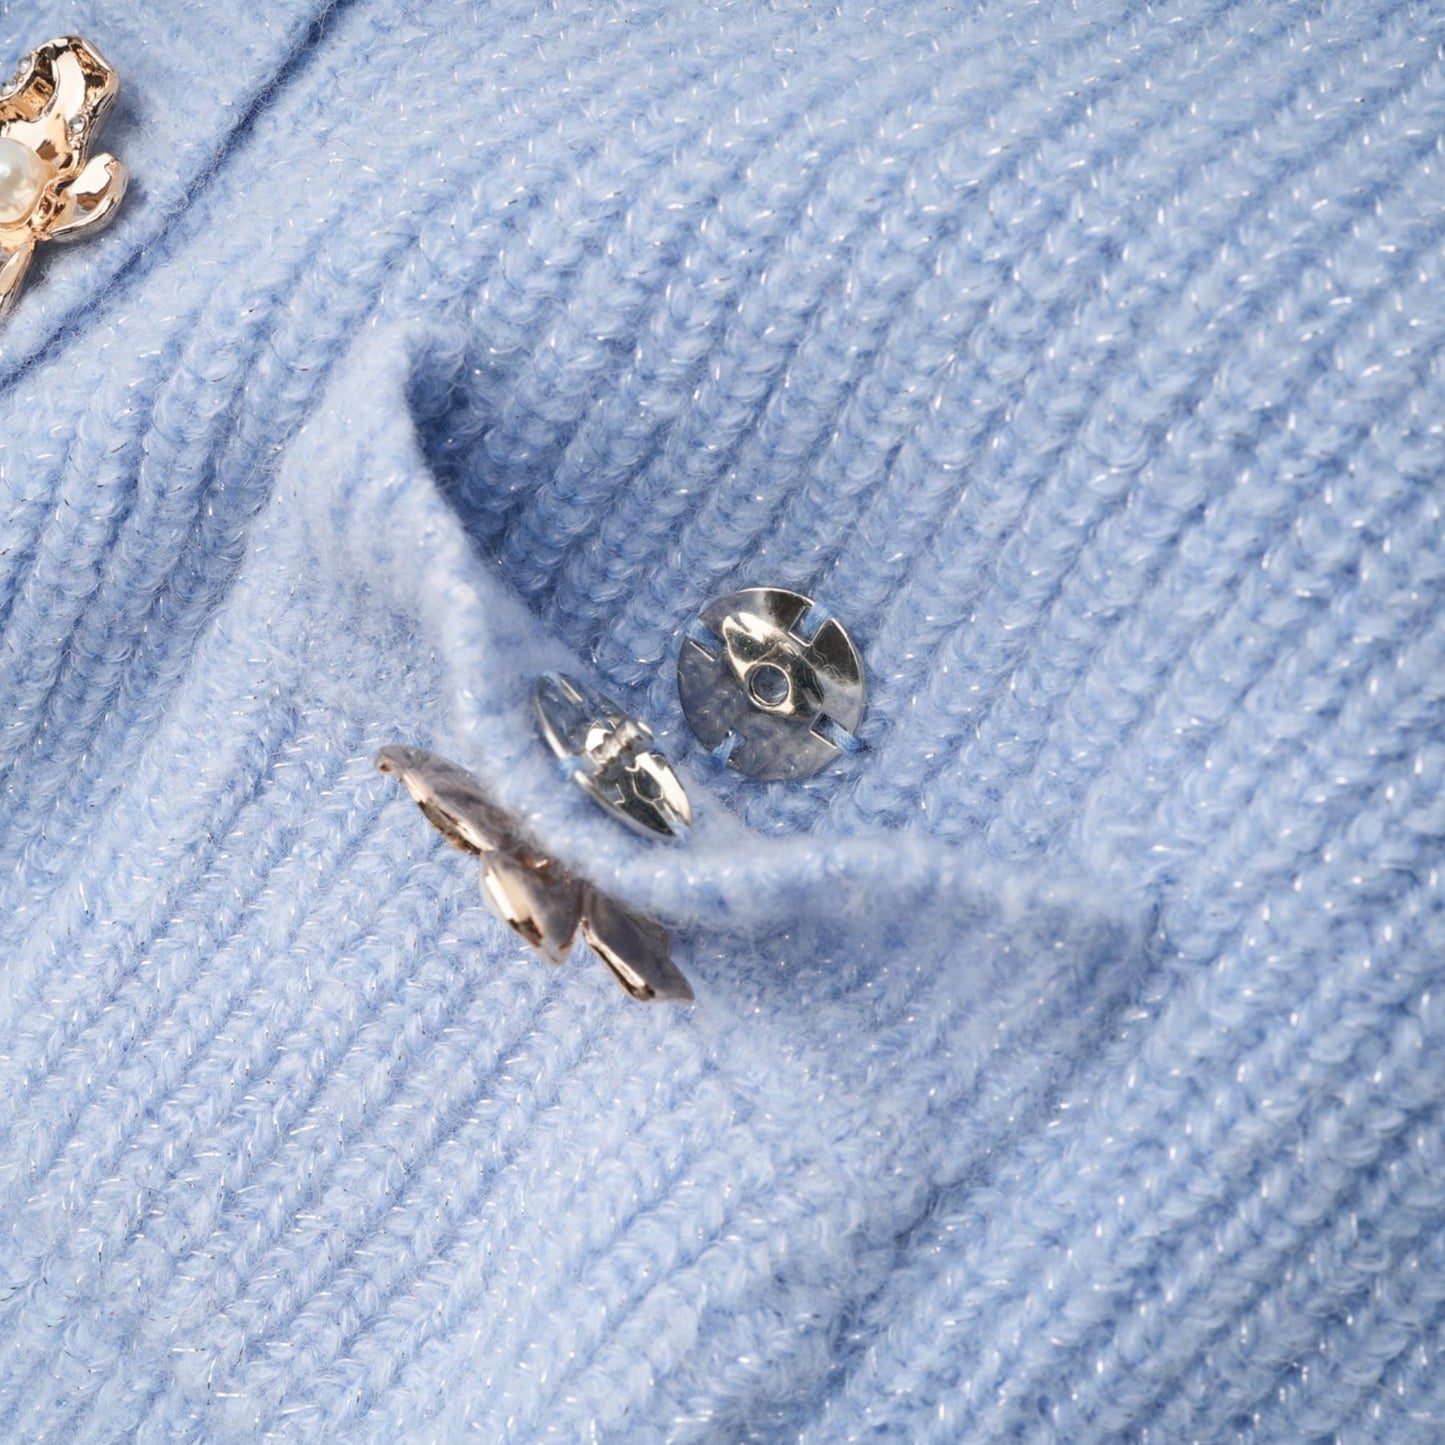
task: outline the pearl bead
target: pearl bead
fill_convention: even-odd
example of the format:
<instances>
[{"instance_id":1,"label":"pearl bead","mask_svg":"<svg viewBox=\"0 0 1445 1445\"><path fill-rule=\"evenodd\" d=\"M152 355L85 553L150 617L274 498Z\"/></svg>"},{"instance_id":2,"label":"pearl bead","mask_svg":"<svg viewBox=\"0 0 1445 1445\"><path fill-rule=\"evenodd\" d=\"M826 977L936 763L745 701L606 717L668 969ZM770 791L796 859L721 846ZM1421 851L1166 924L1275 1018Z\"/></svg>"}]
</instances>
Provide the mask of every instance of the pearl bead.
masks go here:
<instances>
[{"instance_id":1,"label":"pearl bead","mask_svg":"<svg viewBox=\"0 0 1445 1445\"><path fill-rule=\"evenodd\" d=\"M16 140L0 136L0 224L11 224L22 221L31 213L51 172L50 167L34 152Z\"/></svg>"}]
</instances>

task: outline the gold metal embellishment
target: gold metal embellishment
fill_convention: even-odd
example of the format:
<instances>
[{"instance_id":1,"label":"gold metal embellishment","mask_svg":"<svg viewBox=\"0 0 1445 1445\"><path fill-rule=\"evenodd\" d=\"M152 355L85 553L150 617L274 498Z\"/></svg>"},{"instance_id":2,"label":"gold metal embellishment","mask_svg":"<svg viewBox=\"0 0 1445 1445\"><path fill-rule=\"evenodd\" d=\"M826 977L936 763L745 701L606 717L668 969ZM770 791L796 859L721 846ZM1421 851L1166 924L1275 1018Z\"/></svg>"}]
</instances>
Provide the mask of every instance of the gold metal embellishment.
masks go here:
<instances>
[{"instance_id":1,"label":"gold metal embellishment","mask_svg":"<svg viewBox=\"0 0 1445 1445\"><path fill-rule=\"evenodd\" d=\"M88 154L120 90L117 74L92 46L75 36L51 40L28 55L10 81L0 87L0 319L9 311L40 241L68 241L101 228L114 216L129 179L125 166L109 154Z\"/></svg>"},{"instance_id":2,"label":"gold metal embellishment","mask_svg":"<svg viewBox=\"0 0 1445 1445\"><path fill-rule=\"evenodd\" d=\"M481 894L490 909L548 961L559 965L566 958L579 927L588 944L631 998L641 1001L690 1002L694 997L692 987L672 959L667 930L572 875L527 838L520 822L493 803L480 779L443 757L413 746L393 744L383 748L375 760L379 770L398 779L434 827L456 847L481 859Z\"/></svg>"}]
</instances>

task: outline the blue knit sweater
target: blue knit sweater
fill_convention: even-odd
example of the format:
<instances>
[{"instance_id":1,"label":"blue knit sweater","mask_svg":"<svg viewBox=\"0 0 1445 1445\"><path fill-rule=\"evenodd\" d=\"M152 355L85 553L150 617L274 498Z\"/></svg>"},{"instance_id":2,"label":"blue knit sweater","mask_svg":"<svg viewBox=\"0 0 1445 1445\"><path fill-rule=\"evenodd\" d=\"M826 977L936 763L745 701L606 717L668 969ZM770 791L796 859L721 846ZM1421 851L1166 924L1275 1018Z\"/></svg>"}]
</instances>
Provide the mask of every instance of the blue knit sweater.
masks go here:
<instances>
[{"instance_id":1,"label":"blue knit sweater","mask_svg":"<svg viewBox=\"0 0 1445 1445\"><path fill-rule=\"evenodd\" d=\"M1440 1441L1445 1417L1445 9L1312 0L648 3L644 0L29 0L0 8L0 67L51 35L82 32L118 67L125 90L104 139L135 178L114 229L41 258L0 337L0 1436L8 1440L743 1441ZM687 620L713 596L762 582L817 596L848 625L868 668L867 751L801 784L757 784L718 767L681 718L674 667ZM474 864L446 846L370 759L389 741L423 744L468 766L571 869L668 923L698 1004L636 1006L583 951L551 970L481 908ZM624 832L559 775L528 713L531 679L552 666L588 679L649 721L687 776L699 822L683 847Z\"/></svg>"}]
</instances>

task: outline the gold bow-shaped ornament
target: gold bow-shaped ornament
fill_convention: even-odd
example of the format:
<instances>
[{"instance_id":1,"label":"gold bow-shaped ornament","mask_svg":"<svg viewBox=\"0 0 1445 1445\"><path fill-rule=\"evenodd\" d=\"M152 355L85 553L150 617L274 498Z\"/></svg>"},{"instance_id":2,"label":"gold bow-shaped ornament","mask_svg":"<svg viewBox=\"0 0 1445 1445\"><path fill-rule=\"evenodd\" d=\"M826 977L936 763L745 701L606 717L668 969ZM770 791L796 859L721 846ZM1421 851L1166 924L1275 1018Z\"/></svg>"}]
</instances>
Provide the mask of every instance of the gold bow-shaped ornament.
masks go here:
<instances>
[{"instance_id":1,"label":"gold bow-shaped ornament","mask_svg":"<svg viewBox=\"0 0 1445 1445\"><path fill-rule=\"evenodd\" d=\"M691 1002L695 996L690 984L672 959L667 930L570 873L536 846L518 821L493 802L481 780L446 758L411 745L393 744L383 748L375 760L379 770L400 780L427 819L453 846L481 859L481 893L489 908L550 963L562 964L578 930L629 996L639 1001Z\"/></svg>"},{"instance_id":2,"label":"gold bow-shaped ornament","mask_svg":"<svg viewBox=\"0 0 1445 1445\"><path fill-rule=\"evenodd\" d=\"M101 55L82 38L71 36L49 41L28 55L10 81L0 87L0 319L12 305L40 241L67 241L98 229L111 219L123 196L128 178L126 167L109 154L88 154L120 90L117 74Z\"/></svg>"}]
</instances>

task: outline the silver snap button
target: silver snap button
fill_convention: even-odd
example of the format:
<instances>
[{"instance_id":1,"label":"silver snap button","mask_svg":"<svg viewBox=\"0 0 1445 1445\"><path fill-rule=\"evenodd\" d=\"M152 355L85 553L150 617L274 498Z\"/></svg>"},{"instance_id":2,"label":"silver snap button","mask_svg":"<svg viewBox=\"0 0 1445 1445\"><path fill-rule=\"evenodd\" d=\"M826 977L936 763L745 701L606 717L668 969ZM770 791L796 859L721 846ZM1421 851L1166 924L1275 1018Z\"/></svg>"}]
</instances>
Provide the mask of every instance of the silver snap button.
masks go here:
<instances>
[{"instance_id":1,"label":"silver snap button","mask_svg":"<svg viewBox=\"0 0 1445 1445\"><path fill-rule=\"evenodd\" d=\"M865 691L861 661L844 627L822 607L803 595L778 588L752 588L733 593L709 604L688 626L679 656L678 675L681 703L690 726L702 744L746 776L769 780L794 780L813 775L843 753L863 749L854 732L864 711Z\"/></svg>"},{"instance_id":2,"label":"silver snap button","mask_svg":"<svg viewBox=\"0 0 1445 1445\"><path fill-rule=\"evenodd\" d=\"M653 736L647 725L627 715L616 703L583 682L556 672L539 677L533 692L533 706L542 735L574 779L599 804L626 823L650 836L677 839L685 835L693 819L686 791L666 756L652 746Z\"/></svg>"}]
</instances>

